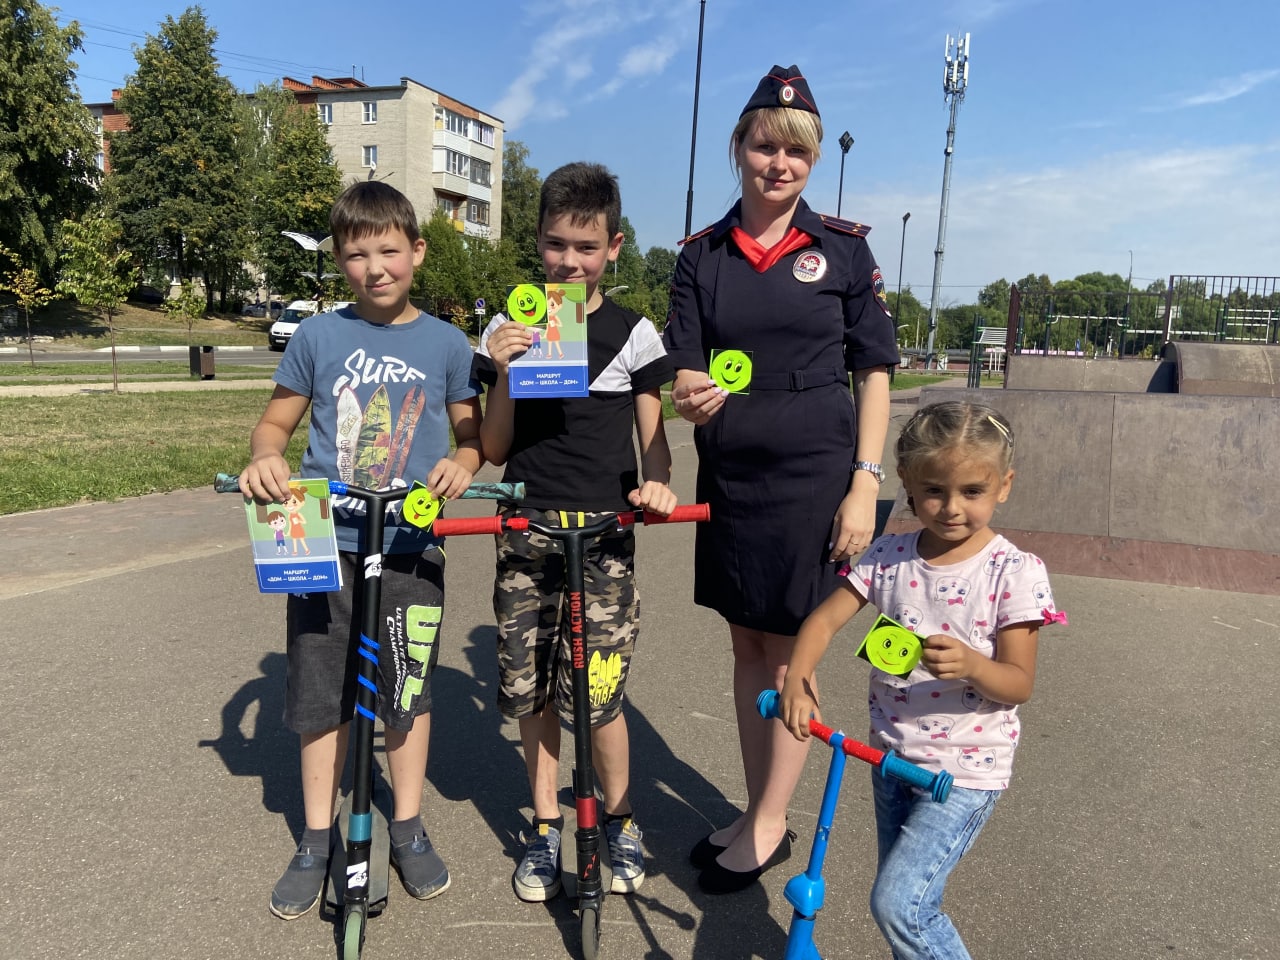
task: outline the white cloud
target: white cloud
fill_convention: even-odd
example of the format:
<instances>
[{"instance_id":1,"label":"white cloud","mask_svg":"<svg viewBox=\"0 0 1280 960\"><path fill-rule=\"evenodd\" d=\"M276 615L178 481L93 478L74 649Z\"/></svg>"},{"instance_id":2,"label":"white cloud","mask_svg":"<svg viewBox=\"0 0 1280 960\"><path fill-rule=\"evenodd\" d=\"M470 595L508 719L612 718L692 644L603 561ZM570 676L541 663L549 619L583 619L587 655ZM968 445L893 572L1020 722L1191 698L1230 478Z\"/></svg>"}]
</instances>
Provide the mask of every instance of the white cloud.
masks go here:
<instances>
[{"instance_id":1,"label":"white cloud","mask_svg":"<svg viewBox=\"0 0 1280 960\"><path fill-rule=\"evenodd\" d=\"M540 120L567 115L570 102L589 103L612 97L633 81L662 74L673 58L689 40L688 7L673 0L638 5L618 0L575 0L567 6L555 7L536 2L527 7L525 19L540 25L540 33L529 40L528 49L540 52L531 65L513 80L493 110L512 131L533 114ZM594 75L586 54L618 62L613 76L597 86L588 86L583 82ZM640 34L651 38L640 44L625 46L625 41ZM666 30L652 21L667 22Z\"/></svg>"},{"instance_id":2,"label":"white cloud","mask_svg":"<svg viewBox=\"0 0 1280 960\"><path fill-rule=\"evenodd\" d=\"M1280 76L1280 68L1247 72L1238 76L1219 79L1203 92L1183 98L1175 105L1179 107L1190 107L1220 103L1239 97Z\"/></svg>"},{"instance_id":3,"label":"white cloud","mask_svg":"<svg viewBox=\"0 0 1280 960\"><path fill-rule=\"evenodd\" d=\"M1031 273L1047 273L1054 281L1097 270L1125 275L1132 249L1135 276L1147 278L1181 273L1280 276L1280 142L1101 155L1077 166L1050 166L1024 171L988 171L975 179L962 175L953 177L944 255L941 299L945 304L973 302L980 287L1002 277L1012 281ZM927 301L931 287L940 194L938 192L871 196L860 216L880 227L871 237L882 266L895 275L902 210L913 210L906 241L904 283Z\"/></svg>"}]
</instances>

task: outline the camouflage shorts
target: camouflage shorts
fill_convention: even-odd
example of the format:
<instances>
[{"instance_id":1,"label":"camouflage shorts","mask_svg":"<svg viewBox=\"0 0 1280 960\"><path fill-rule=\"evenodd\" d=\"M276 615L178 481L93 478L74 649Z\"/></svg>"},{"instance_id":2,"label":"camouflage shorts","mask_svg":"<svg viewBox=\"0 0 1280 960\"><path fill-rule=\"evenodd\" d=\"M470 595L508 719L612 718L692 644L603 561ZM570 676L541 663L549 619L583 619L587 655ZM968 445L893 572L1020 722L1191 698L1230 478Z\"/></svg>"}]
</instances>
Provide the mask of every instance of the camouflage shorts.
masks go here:
<instances>
[{"instance_id":1,"label":"camouflage shorts","mask_svg":"<svg viewBox=\"0 0 1280 960\"><path fill-rule=\"evenodd\" d=\"M554 677L554 710L564 719L573 720L572 667L565 587L565 567L561 544L533 532L498 535L494 606L498 629L499 687L497 705L502 715L517 719L537 715L551 698ZM630 527L605 534L584 547L585 623L591 726L598 726L618 716L638 630L638 594L634 581L634 532ZM563 526L560 512L520 508L503 509L503 516L525 516L555 527ZM569 513L567 518L575 527L607 515L599 513Z\"/></svg>"}]
</instances>

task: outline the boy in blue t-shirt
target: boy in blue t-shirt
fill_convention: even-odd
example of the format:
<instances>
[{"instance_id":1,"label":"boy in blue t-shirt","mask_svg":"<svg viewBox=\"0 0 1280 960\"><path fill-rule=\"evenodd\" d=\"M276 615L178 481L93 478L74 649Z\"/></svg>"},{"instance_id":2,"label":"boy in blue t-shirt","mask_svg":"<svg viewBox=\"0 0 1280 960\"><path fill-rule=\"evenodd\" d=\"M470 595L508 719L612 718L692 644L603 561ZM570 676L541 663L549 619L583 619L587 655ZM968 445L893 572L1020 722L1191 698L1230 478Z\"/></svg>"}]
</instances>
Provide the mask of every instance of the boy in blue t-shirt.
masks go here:
<instances>
[{"instance_id":1,"label":"boy in blue t-shirt","mask_svg":"<svg viewBox=\"0 0 1280 960\"><path fill-rule=\"evenodd\" d=\"M482 435L486 459L506 466L505 479L527 484L522 505L504 507L506 515L527 516L553 526L586 525L606 514L639 507L667 516L677 500L670 487L671 456L664 431L660 387L675 376L652 322L602 296L599 285L608 263L616 260L622 244L620 195L616 178L600 164L571 163L552 172L541 187L537 244L548 282L585 284L589 397L512 399L508 389L509 361L532 348L531 328L498 314L485 330L476 354L476 373L490 388ZM507 533L498 537L494 600L499 633L499 711L518 722L533 803L533 818L524 856L512 878L519 899L540 903L561 890L559 855L563 824L557 796L561 720L574 716L566 616L560 616L565 586L563 554L545 536ZM641 832L631 815L629 739L622 703L638 629L638 595L634 581L634 532L628 527L603 536L585 550L585 631L592 667L590 720L594 764L603 796L603 820L612 869L611 892L636 891L646 877ZM633 423L640 448L639 472L633 439ZM552 355L549 331L544 356Z\"/></svg>"},{"instance_id":2,"label":"boy in blue t-shirt","mask_svg":"<svg viewBox=\"0 0 1280 960\"><path fill-rule=\"evenodd\" d=\"M311 422L300 475L344 480L358 486L384 489L422 479L434 494L451 498L463 493L481 464L478 389L470 374L471 350L463 332L409 304L409 291L425 250L412 205L401 193L383 182L365 181L347 188L334 204L329 218L335 258L358 298L354 306L306 319L294 334L274 376L276 387L251 437L251 460L240 476L241 492L261 503L281 503L289 496L290 466L284 456L288 442L310 406ZM379 638L377 715L383 722L394 801L390 853L408 893L422 900L437 896L449 887L449 873L423 828L420 811L430 732L430 677L438 657L437 635L443 607L443 554L431 533L403 522L398 509L388 512L383 545L381 600L384 628ZM270 911L286 921L305 914L317 904L327 871L336 795L347 752L349 723L353 710L360 617L358 589L287 597L288 667L284 723L301 737L301 769L306 828L294 856L272 892ZM380 546L363 543L363 502L334 497L333 506L344 583L360 584L357 554L378 555ZM404 631L408 624L417 624L412 644ZM450 427L458 446L449 456ZM423 643L423 625L433 642Z\"/></svg>"}]
</instances>

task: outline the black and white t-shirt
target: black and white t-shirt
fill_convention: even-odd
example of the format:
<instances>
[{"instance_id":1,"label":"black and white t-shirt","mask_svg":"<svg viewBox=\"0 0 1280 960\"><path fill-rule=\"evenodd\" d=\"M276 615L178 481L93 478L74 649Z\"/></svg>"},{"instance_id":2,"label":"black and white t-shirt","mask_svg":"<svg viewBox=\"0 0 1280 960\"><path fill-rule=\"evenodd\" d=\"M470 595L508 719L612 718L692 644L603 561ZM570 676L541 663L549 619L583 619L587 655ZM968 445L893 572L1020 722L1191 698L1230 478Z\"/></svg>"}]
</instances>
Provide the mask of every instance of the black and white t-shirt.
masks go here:
<instances>
[{"instance_id":1,"label":"black and white t-shirt","mask_svg":"<svg viewBox=\"0 0 1280 960\"><path fill-rule=\"evenodd\" d=\"M513 439L503 480L526 483L525 506L543 509L571 509L602 512L627 509L627 494L639 485L633 433L634 395L655 389L674 379L674 369L651 321L606 299L588 318L588 397L519 399L515 403ZM490 387L496 382L497 370L487 352L488 336L508 319L498 313L482 333L473 368L476 379Z\"/></svg>"}]
</instances>

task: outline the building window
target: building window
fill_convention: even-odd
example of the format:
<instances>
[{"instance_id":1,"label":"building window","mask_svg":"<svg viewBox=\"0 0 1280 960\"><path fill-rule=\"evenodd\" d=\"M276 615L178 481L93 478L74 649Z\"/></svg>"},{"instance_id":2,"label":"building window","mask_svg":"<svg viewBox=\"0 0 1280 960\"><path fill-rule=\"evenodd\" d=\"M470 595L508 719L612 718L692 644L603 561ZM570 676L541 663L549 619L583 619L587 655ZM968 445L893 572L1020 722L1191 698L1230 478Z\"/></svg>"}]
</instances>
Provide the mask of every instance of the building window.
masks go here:
<instances>
[{"instance_id":1,"label":"building window","mask_svg":"<svg viewBox=\"0 0 1280 960\"><path fill-rule=\"evenodd\" d=\"M470 182L487 187L491 185L491 163L474 158L470 158Z\"/></svg>"},{"instance_id":2,"label":"building window","mask_svg":"<svg viewBox=\"0 0 1280 960\"><path fill-rule=\"evenodd\" d=\"M470 157L450 150L446 150L446 172L455 175L466 178L470 176Z\"/></svg>"},{"instance_id":3,"label":"building window","mask_svg":"<svg viewBox=\"0 0 1280 960\"><path fill-rule=\"evenodd\" d=\"M495 127L478 121L473 121L472 126L472 138L478 142L490 147L494 145Z\"/></svg>"},{"instance_id":4,"label":"building window","mask_svg":"<svg viewBox=\"0 0 1280 960\"><path fill-rule=\"evenodd\" d=\"M96 152L95 161L98 170L103 171L105 170L105 153L102 151Z\"/></svg>"},{"instance_id":5,"label":"building window","mask_svg":"<svg viewBox=\"0 0 1280 960\"><path fill-rule=\"evenodd\" d=\"M436 113L437 118L445 130L460 136L469 137L470 120L447 108L438 107Z\"/></svg>"},{"instance_id":6,"label":"building window","mask_svg":"<svg viewBox=\"0 0 1280 960\"><path fill-rule=\"evenodd\" d=\"M489 225L489 219L490 205L488 202L475 200L468 200L468 208L467 219L474 223L485 226Z\"/></svg>"},{"instance_id":7,"label":"building window","mask_svg":"<svg viewBox=\"0 0 1280 960\"><path fill-rule=\"evenodd\" d=\"M333 121L333 115L332 104L328 103L318 103L317 108L319 120L323 125L332 125Z\"/></svg>"},{"instance_id":8,"label":"building window","mask_svg":"<svg viewBox=\"0 0 1280 960\"><path fill-rule=\"evenodd\" d=\"M103 119L101 116L97 116L95 120L95 132L97 137L101 138L103 134Z\"/></svg>"},{"instance_id":9,"label":"building window","mask_svg":"<svg viewBox=\"0 0 1280 960\"><path fill-rule=\"evenodd\" d=\"M456 199L447 197L439 197L437 201L437 206L449 219L454 220L458 219L460 202Z\"/></svg>"},{"instance_id":10,"label":"building window","mask_svg":"<svg viewBox=\"0 0 1280 960\"><path fill-rule=\"evenodd\" d=\"M373 101L364 101L362 107L362 123L369 124L377 123L377 102Z\"/></svg>"},{"instance_id":11,"label":"building window","mask_svg":"<svg viewBox=\"0 0 1280 960\"><path fill-rule=\"evenodd\" d=\"M377 145L367 145L362 147L362 166L366 168L376 168L377 162Z\"/></svg>"}]
</instances>

